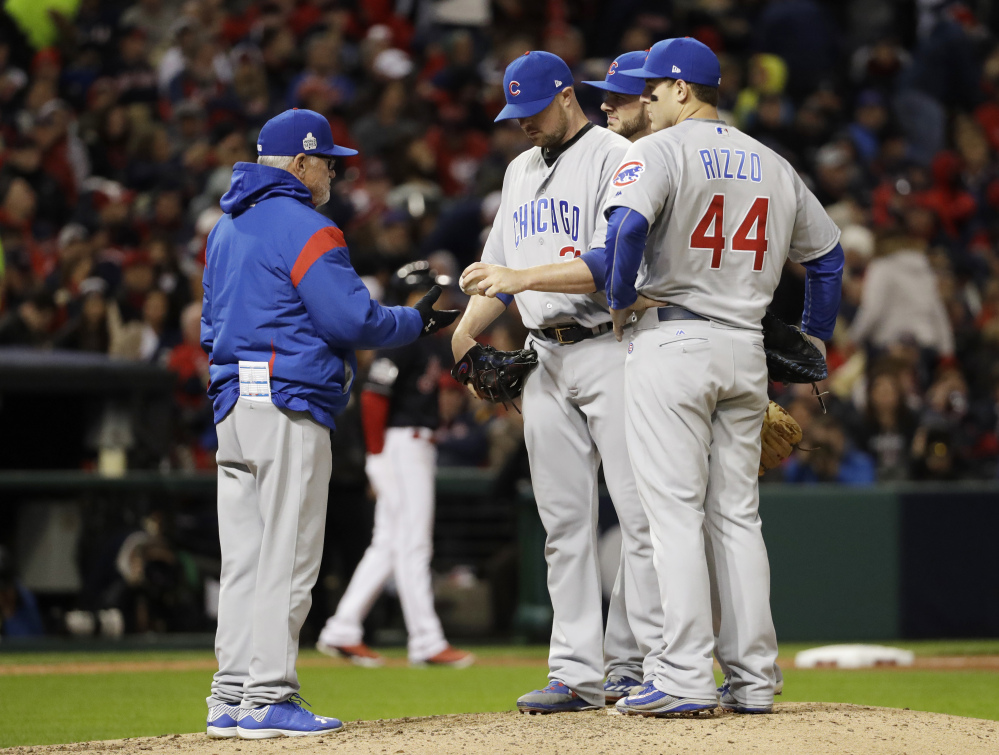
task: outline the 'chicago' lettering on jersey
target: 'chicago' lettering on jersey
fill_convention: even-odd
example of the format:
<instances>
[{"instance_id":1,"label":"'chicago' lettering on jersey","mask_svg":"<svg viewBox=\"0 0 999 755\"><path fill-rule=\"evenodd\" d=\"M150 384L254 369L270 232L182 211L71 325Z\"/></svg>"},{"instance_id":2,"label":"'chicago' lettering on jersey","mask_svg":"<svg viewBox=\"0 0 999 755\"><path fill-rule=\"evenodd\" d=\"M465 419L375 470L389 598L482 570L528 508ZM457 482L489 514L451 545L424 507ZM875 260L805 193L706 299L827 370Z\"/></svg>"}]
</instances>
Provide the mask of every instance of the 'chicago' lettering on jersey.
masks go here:
<instances>
[{"instance_id":1,"label":"'chicago' lettering on jersey","mask_svg":"<svg viewBox=\"0 0 999 755\"><path fill-rule=\"evenodd\" d=\"M725 179L746 180L759 184L762 180L762 166L760 157L758 153L738 149L732 150L728 148L699 149L702 166L707 180Z\"/></svg>"},{"instance_id":2,"label":"'chicago' lettering on jersey","mask_svg":"<svg viewBox=\"0 0 999 755\"><path fill-rule=\"evenodd\" d=\"M580 207L565 200L544 196L518 207L513 214L514 243L516 247L528 237L543 233L564 234L573 241L579 241Z\"/></svg>"}]
</instances>

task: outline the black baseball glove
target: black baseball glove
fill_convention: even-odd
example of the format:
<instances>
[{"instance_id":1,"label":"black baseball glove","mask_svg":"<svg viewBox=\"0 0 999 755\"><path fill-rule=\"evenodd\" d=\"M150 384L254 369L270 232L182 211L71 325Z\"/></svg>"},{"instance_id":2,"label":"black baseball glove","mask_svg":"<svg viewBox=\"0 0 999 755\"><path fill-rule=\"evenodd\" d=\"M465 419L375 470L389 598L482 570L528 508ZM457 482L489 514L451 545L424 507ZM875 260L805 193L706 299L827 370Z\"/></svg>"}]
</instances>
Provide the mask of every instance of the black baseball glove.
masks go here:
<instances>
[{"instance_id":1,"label":"black baseball glove","mask_svg":"<svg viewBox=\"0 0 999 755\"><path fill-rule=\"evenodd\" d=\"M770 379L782 383L812 383L826 379L828 375L826 361L817 347L797 328L784 322L769 312L763 316L762 324L767 367Z\"/></svg>"},{"instance_id":2,"label":"black baseball glove","mask_svg":"<svg viewBox=\"0 0 999 755\"><path fill-rule=\"evenodd\" d=\"M453 367L451 373L454 378L463 385L471 385L478 397L497 403L504 403L520 396L525 379L538 364L538 355L534 349L524 349L516 351L500 351L488 345L476 344Z\"/></svg>"}]
</instances>

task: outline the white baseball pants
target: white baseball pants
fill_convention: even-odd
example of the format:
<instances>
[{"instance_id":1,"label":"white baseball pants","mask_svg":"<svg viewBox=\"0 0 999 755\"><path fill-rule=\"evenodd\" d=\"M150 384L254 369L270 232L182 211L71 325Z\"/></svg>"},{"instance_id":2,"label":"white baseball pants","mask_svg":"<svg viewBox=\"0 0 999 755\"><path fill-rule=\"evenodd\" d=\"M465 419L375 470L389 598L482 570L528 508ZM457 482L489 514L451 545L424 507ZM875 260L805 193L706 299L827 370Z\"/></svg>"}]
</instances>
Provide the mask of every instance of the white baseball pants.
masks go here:
<instances>
[{"instance_id":1,"label":"white baseball pants","mask_svg":"<svg viewBox=\"0 0 999 755\"><path fill-rule=\"evenodd\" d=\"M621 524L623 561L617 584L621 585L608 626L606 670L639 678L651 671L662 648L662 618L648 522L638 497L625 440L623 379L626 344L617 342L610 332L572 345L561 345L533 337L527 340L539 353L539 366L526 380L523 396L525 434L535 498L547 534L545 552L548 568L548 586L554 612L549 661L549 678L561 680L586 701L603 706L605 665L596 527L598 494L597 473L602 459L604 476Z\"/></svg>"},{"instance_id":2,"label":"white baseball pants","mask_svg":"<svg viewBox=\"0 0 999 755\"><path fill-rule=\"evenodd\" d=\"M433 549L436 449L432 442L432 431L427 428L387 428L383 453L367 456L366 472L376 495L375 519L371 545L367 548L334 615L328 619L320 637L321 642L333 646L356 645L363 640L363 621L383 589L390 576L394 576L408 634L408 654L411 661L420 662L444 650L448 645L434 607L430 565Z\"/></svg>"},{"instance_id":3,"label":"white baseball pants","mask_svg":"<svg viewBox=\"0 0 999 755\"><path fill-rule=\"evenodd\" d=\"M218 426L218 512L222 564L216 649L219 670L214 677L209 705L224 703L250 708L284 701L299 690L296 668L300 629L308 613L321 560L331 465L330 429L316 422L308 413L286 411L268 403L240 399Z\"/></svg>"},{"instance_id":4,"label":"white baseball pants","mask_svg":"<svg viewBox=\"0 0 999 755\"><path fill-rule=\"evenodd\" d=\"M732 674L731 689L737 700L747 705L769 705L773 700L777 643L770 608L770 573L758 509L758 467L760 452L760 429L767 404L767 374L761 333L702 321L682 320L659 323L655 310L649 310L636 327L626 368L628 445L643 504L650 520L665 619L665 647L654 676L658 690L680 697L714 698L712 600L704 524L708 533L718 591L717 657Z\"/></svg>"}]
</instances>

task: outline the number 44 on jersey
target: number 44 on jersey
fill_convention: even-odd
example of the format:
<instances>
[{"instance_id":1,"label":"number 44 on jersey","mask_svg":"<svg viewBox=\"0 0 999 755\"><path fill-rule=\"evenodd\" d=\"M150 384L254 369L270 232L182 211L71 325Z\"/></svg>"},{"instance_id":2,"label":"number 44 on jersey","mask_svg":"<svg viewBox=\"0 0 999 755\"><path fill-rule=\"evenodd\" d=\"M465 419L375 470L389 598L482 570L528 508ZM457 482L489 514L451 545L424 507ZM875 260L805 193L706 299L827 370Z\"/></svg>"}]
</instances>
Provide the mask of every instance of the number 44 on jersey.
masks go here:
<instances>
[{"instance_id":1,"label":"number 44 on jersey","mask_svg":"<svg viewBox=\"0 0 999 755\"><path fill-rule=\"evenodd\" d=\"M731 240L730 250L736 252L750 252L754 254L753 271L758 272L763 270L764 255L769 247L766 234L770 197L756 197L748 211L739 224ZM725 222L725 194L715 194L710 201L705 212L698 222L690 237L689 244L692 249L703 249L712 251L710 269L721 269L722 259L728 240L724 234Z\"/></svg>"}]
</instances>

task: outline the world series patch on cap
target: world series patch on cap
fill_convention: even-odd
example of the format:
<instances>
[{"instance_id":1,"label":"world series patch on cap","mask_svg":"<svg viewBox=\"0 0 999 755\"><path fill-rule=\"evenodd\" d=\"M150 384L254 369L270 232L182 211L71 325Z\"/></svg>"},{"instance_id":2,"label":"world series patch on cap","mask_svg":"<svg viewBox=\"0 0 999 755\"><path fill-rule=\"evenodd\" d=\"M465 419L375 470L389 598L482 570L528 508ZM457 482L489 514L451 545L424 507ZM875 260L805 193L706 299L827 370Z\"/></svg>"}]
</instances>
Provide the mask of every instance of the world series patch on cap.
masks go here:
<instances>
[{"instance_id":1,"label":"world series patch on cap","mask_svg":"<svg viewBox=\"0 0 999 755\"><path fill-rule=\"evenodd\" d=\"M621 54L610 65L603 81L586 81L580 82L599 89L620 94L640 95L644 89L644 80L631 77L624 77L619 75L619 71L638 69L643 66L649 51L637 51Z\"/></svg>"},{"instance_id":2,"label":"world series patch on cap","mask_svg":"<svg viewBox=\"0 0 999 755\"><path fill-rule=\"evenodd\" d=\"M504 90L507 104L495 118L496 122L509 119L530 117L540 112L552 102L556 95L574 83L570 69L564 61L556 55L541 51L529 51L517 58L507 66L504 76Z\"/></svg>"},{"instance_id":3,"label":"world series patch on cap","mask_svg":"<svg viewBox=\"0 0 999 755\"><path fill-rule=\"evenodd\" d=\"M325 117L314 111L296 108L284 112L267 121L262 128L257 140L257 152L259 156L294 156L301 154L323 156L349 156L359 154L356 150L335 145L329 123Z\"/></svg>"},{"instance_id":4,"label":"world series patch on cap","mask_svg":"<svg viewBox=\"0 0 999 755\"><path fill-rule=\"evenodd\" d=\"M621 76L645 79L662 78L676 79L717 88L720 84L720 64L716 55L706 45L692 38L685 37L664 40L656 43L650 50L643 66L635 69L618 71Z\"/></svg>"}]
</instances>

